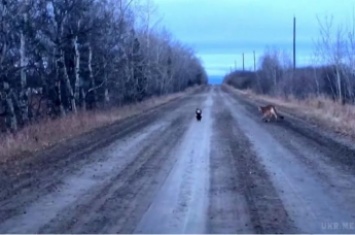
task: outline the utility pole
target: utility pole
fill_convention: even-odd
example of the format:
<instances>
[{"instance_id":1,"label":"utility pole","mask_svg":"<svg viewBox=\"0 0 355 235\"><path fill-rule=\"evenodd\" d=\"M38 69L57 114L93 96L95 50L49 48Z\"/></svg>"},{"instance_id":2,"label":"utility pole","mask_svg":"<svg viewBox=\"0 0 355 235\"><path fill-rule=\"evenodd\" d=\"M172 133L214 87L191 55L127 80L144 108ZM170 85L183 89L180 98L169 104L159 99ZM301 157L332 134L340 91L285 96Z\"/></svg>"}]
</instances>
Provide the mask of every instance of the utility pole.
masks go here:
<instances>
[{"instance_id":1,"label":"utility pole","mask_svg":"<svg viewBox=\"0 0 355 235\"><path fill-rule=\"evenodd\" d=\"M296 18L294 15L293 22L293 68L295 71L296 67Z\"/></svg>"},{"instance_id":2,"label":"utility pole","mask_svg":"<svg viewBox=\"0 0 355 235\"><path fill-rule=\"evenodd\" d=\"M243 70L244 72L244 53L242 53L242 60Z\"/></svg>"},{"instance_id":3,"label":"utility pole","mask_svg":"<svg viewBox=\"0 0 355 235\"><path fill-rule=\"evenodd\" d=\"M256 70L256 62L255 51L253 51L254 65L254 73Z\"/></svg>"}]
</instances>

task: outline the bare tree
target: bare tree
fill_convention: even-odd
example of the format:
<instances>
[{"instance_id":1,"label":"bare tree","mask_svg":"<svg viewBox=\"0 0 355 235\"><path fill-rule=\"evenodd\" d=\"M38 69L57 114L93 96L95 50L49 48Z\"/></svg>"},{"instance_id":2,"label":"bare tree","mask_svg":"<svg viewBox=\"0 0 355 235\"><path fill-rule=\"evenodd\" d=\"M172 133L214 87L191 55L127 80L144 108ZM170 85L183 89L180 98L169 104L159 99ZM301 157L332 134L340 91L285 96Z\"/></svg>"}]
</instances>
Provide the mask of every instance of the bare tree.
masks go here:
<instances>
[{"instance_id":1,"label":"bare tree","mask_svg":"<svg viewBox=\"0 0 355 235\"><path fill-rule=\"evenodd\" d=\"M14 131L30 120L48 115L54 118L78 112L79 108L88 109L117 105L127 102L138 102L152 95L159 95L182 90L189 86L207 83L207 77L204 69L192 50L173 40L167 31L157 27L154 6L151 1L125 0L13 0L0 2L0 116L4 117L8 129Z\"/></svg>"}]
</instances>

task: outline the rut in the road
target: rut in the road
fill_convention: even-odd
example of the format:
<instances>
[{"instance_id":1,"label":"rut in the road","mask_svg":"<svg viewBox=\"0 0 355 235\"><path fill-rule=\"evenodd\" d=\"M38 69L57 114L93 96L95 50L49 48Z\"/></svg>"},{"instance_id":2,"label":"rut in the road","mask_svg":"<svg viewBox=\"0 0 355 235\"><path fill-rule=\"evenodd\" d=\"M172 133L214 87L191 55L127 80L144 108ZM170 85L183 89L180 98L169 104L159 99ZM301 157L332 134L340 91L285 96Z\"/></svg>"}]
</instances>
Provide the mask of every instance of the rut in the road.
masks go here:
<instances>
[{"instance_id":1,"label":"rut in the road","mask_svg":"<svg viewBox=\"0 0 355 235\"><path fill-rule=\"evenodd\" d=\"M272 182L264 168L258 160L255 153L252 149L252 146L233 118L229 110L225 105L220 105L221 111L217 113L216 124L219 138L223 139L229 147L230 153L232 157L231 162L235 168L234 177L235 192L238 192L243 195L247 204L246 206L249 214L252 229L257 233L288 233L296 231L293 223L287 213L282 202L273 186ZM220 98L218 103L223 104L224 101Z\"/></svg>"},{"instance_id":2,"label":"rut in the road","mask_svg":"<svg viewBox=\"0 0 355 235\"><path fill-rule=\"evenodd\" d=\"M200 104L206 93L202 92L185 98L161 108L138 116L127 122L119 123L94 133L88 141L89 145L69 155L60 155L68 150L58 149L48 153L55 153L50 160L38 157L38 168L46 168L41 173L42 178L37 174L29 181L36 181L41 187L36 189L32 185L22 186L30 193L11 195L14 190L8 193L9 200L0 202L7 207L0 212L5 217L0 223L0 231L14 233L131 233L135 228L142 215L153 199L156 193L174 165L178 156L171 153L175 146L178 145L194 117L186 114L190 109L192 114L195 108ZM96 141L103 148L90 153L90 144ZM48 185L54 185L55 189L51 192L46 191ZM69 163L66 168L61 166L63 162ZM84 136L80 141L84 142L88 136ZM15 189L20 190L21 186Z\"/></svg>"},{"instance_id":3,"label":"rut in the road","mask_svg":"<svg viewBox=\"0 0 355 235\"><path fill-rule=\"evenodd\" d=\"M97 194L84 204L76 208L71 218L61 218L64 220L56 226L43 227L40 231L42 233L63 232L84 233L88 232L93 233L130 233L139 219L139 216L147 207L151 197L154 192L153 188L159 186L161 179L165 179L157 172L167 173L175 160L166 157L168 152L175 144L171 139L179 139L185 131L187 127L186 117L180 116L172 122L168 129L173 129L175 132L166 131L152 136L150 144L146 146L137 154L137 158L133 161L120 172L106 185L102 188L100 187ZM170 164L165 163L170 160ZM95 216L99 214L103 216Z\"/></svg>"},{"instance_id":4,"label":"rut in the road","mask_svg":"<svg viewBox=\"0 0 355 235\"><path fill-rule=\"evenodd\" d=\"M330 228L324 227L324 224L340 223L346 221L351 221L355 218L354 213L355 190L353 186L355 181L354 175L345 169L342 164L333 164L337 161L330 161L330 159L339 157L338 150L331 142L338 142L338 140L332 140L328 138L330 144L320 147L319 142L306 135L303 135L288 126L296 126L309 132L314 129L295 119L288 118L289 122L274 123L270 125L266 125L261 122L256 117L242 102L224 93L222 95L227 106L231 111L233 118L248 139L252 144L260 162L265 165L265 169L269 174L271 180L290 217L292 218L296 227L303 233L353 233L353 229L346 227Z\"/></svg>"}]
</instances>

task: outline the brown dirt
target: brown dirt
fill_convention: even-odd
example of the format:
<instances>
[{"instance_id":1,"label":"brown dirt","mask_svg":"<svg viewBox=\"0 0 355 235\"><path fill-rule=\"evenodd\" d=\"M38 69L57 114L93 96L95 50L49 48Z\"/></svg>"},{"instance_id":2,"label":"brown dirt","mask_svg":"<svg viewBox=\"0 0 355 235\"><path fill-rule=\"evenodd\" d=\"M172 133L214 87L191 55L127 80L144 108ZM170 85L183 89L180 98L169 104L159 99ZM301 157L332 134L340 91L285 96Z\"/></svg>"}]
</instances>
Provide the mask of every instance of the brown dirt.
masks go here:
<instances>
[{"instance_id":1,"label":"brown dirt","mask_svg":"<svg viewBox=\"0 0 355 235\"><path fill-rule=\"evenodd\" d=\"M351 157L355 151L345 144L333 139L326 133L303 122L287 117L283 122L263 123L254 103L229 93L218 87L210 87L150 111L62 143L26 160L1 165L0 233L334 233L355 233L351 226L355 217L355 179ZM203 111L201 122L195 120L195 110L199 106Z\"/></svg>"}]
</instances>

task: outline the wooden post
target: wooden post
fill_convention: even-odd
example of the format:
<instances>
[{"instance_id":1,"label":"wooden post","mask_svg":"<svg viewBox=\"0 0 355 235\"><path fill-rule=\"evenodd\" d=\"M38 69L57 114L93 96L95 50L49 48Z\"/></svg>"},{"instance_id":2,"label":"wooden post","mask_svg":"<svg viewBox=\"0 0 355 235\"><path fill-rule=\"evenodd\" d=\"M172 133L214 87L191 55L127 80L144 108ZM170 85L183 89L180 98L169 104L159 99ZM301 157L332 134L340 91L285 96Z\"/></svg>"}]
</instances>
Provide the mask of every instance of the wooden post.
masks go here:
<instances>
[{"instance_id":1,"label":"wooden post","mask_svg":"<svg viewBox=\"0 0 355 235\"><path fill-rule=\"evenodd\" d=\"M256 60L255 51L253 51L254 67L254 73L256 70Z\"/></svg>"},{"instance_id":2,"label":"wooden post","mask_svg":"<svg viewBox=\"0 0 355 235\"><path fill-rule=\"evenodd\" d=\"M293 22L293 68L295 71L296 67L296 17L294 17Z\"/></svg>"},{"instance_id":3,"label":"wooden post","mask_svg":"<svg viewBox=\"0 0 355 235\"><path fill-rule=\"evenodd\" d=\"M244 53L242 53L242 60L243 70L243 72L245 67L244 66Z\"/></svg>"}]
</instances>

